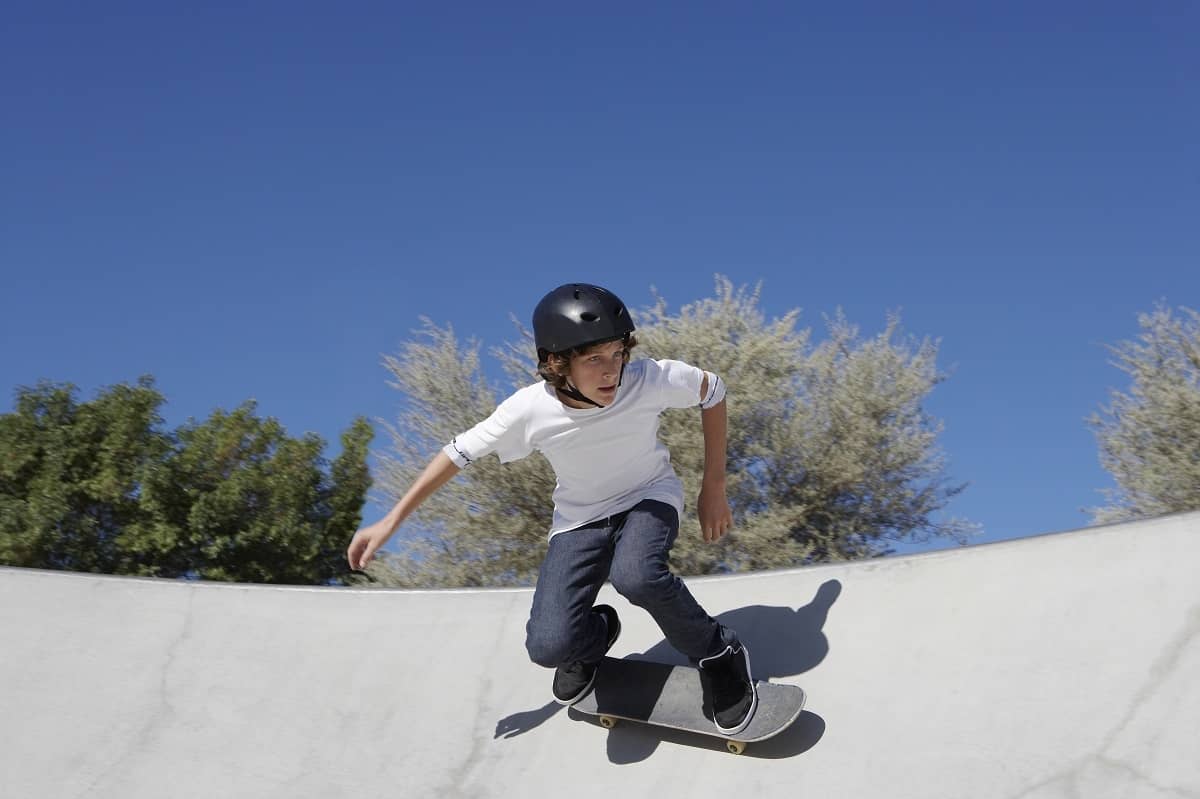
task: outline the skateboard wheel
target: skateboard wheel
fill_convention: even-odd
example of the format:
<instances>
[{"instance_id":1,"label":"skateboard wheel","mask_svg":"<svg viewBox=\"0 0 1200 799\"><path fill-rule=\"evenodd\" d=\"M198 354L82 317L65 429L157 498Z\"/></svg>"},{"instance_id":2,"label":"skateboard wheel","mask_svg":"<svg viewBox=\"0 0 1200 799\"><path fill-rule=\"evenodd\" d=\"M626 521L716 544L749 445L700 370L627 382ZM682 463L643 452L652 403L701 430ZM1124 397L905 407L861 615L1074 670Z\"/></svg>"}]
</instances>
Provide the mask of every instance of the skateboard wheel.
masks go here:
<instances>
[{"instance_id":1,"label":"skateboard wheel","mask_svg":"<svg viewBox=\"0 0 1200 799\"><path fill-rule=\"evenodd\" d=\"M618 720L610 716L601 715L599 719L601 726L607 729L611 729L615 727Z\"/></svg>"},{"instance_id":2,"label":"skateboard wheel","mask_svg":"<svg viewBox=\"0 0 1200 799\"><path fill-rule=\"evenodd\" d=\"M742 742L729 740L731 741L727 741L727 748L732 754L741 755L745 749L745 744Z\"/></svg>"}]
</instances>

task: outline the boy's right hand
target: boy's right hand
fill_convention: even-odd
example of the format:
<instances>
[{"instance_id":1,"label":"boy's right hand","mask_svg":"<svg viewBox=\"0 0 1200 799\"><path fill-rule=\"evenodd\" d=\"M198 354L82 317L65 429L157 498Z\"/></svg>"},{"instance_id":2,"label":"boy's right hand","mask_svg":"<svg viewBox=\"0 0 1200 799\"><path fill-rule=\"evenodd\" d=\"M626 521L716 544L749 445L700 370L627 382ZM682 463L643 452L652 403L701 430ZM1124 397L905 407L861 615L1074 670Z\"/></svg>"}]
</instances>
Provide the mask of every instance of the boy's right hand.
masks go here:
<instances>
[{"instance_id":1,"label":"boy's right hand","mask_svg":"<svg viewBox=\"0 0 1200 799\"><path fill-rule=\"evenodd\" d=\"M373 558L376 552L388 539L392 532L392 527L386 518L358 530L353 537L347 551L347 556L351 569L358 570L365 569Z\"/></svg>"},{"instance_id":2,"label":"boy's right hand","mask_svg":"<svg viewBox=\"0 0 1200 799\"><path fill-rule=\"evenodd\" d=\"M364 570L379 549L401 525L405 519L433 493L461 470L444 452L439 451L396 506L378 522L358 530L353 537L347 551L347 556L351 569Z\"/></svg>"}]
</instances>

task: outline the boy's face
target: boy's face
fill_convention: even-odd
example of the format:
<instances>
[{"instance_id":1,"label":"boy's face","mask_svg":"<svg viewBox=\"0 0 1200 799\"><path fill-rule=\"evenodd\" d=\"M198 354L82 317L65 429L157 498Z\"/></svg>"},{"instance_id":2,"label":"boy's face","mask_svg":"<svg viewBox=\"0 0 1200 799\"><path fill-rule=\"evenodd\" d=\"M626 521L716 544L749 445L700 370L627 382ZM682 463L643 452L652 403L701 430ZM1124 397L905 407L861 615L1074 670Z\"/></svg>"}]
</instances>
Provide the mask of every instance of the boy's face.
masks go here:
<instances>
[{"instance_id":1,"label":"boy's face","mask_svg":"<svg viewBox=\"0 0 1200 799\"><path fill-rule=\"evenodd\" d=\"M614 400L624 361L624 344L620 340L593 346L582 353L572 357L570 365L570 381L582 394L603 406L607 406Z\"/></svg>"}]
</instances>

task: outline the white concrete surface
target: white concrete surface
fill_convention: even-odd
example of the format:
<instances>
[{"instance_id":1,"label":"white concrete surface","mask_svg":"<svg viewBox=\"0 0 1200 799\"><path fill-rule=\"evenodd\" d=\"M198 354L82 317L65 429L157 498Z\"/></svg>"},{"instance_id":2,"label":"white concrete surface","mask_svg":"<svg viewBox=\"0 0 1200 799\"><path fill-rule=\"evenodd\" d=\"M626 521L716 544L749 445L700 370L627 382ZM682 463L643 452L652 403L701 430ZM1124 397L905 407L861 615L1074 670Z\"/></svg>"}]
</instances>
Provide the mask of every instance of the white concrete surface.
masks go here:
<instances>
[{"instance_id":1,"label":"white concrete surface","mask_svg":"<svg viewBox=\"0 0 1200 799\"><path fill-rule=\"evenodd\" d=\"M529 664L522 648L530 591L406 592L285 588L128 579L0 569L0 796L7 798L274 797L708 796L1025 798L1200 797L1200 513L1000 544L848 565L689 581L706 608L735 626L750 646L758 676L803 685L809 707L792 731L734 757L718 741L628 725L609 731L549 702L550 672ZM665 650L653 621L605 589L604 596L621 610L626 627L614 654Z\"/></svg>"}]
</instances>

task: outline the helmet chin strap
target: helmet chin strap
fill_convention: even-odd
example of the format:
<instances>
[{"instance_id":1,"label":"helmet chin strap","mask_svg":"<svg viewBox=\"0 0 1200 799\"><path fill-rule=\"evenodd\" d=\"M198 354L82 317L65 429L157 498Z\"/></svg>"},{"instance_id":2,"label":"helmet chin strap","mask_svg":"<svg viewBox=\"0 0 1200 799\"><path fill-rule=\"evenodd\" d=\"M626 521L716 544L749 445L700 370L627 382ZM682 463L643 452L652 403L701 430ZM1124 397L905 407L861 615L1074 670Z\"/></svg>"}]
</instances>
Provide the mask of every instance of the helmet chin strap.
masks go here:
<instances>
[{"instance_id":1,"label":"helmet chin strap","mask_svg":"<svg viewBox=\"0 0 1200 799\"><path fill-rule=\"evenodd\" d=\"M579 402L585 402L599 408L606 407L583 395L575 386L573 386L568 381L565 387L556 389L558 393L575 400ZM621 371L619 376L618 387L622 386L625 364L622 364Z\"/></svg>"},{"instance_id":2,"label":"helmet chin strap","mask_svg":"<svg viewBox=\"0 0 1200 799\"><path fill-rule=\"evenodd\" d=\"M588 403L596 407L605 407L582 394L578 389L568 383L565 387L556 389L558 393L576 401Z\"/></svg>"}]
</instances>

